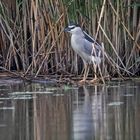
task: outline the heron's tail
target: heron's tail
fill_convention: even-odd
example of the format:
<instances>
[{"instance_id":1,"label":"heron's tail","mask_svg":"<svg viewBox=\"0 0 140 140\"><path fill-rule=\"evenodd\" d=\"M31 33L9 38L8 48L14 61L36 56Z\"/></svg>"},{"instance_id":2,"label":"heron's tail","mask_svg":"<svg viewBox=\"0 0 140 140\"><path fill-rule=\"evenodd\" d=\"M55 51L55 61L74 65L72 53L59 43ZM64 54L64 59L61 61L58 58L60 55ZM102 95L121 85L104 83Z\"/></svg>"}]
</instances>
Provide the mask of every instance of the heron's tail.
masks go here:
<instances>
[{"instance_id":1,"label":"heron's tail","mask_svg":"<svg viewBox=\"0 0 140 140\"><path fill-rule=\"evenodd\" d=\"M96 56L92 56L92 60L93 64L95 63L96 64L100 64L101 62L101 58L97 56L95 57Z\"/></svg>"}]
</instances>

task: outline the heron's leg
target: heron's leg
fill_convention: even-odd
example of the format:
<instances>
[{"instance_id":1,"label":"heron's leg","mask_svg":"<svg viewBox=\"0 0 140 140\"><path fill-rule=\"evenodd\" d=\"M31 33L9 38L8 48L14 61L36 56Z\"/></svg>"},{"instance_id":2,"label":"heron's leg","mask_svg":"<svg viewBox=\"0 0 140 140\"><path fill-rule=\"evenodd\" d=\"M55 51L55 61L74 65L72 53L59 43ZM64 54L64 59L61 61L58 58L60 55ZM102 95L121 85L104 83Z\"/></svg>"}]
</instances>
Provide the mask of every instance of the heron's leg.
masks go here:
<instances>
[{"instance_id":1,"label":"heron's leg","mask_svg":"<svg viewBox=\"0 0 140 140\"><path fill-rule=\"evenodd\" d=\"M96 80L97 78L97 64L94 63L93 65L94 69L94 79L92 80Z\"/></svg>"},{"instance_id":2,"label":"heron's leg","mask_svg":"<svg viewBox=\"0 0 140 140\"><path fill-rule=\"evenodd\" d=\"M98 80L97 75L97 64L93 63L94 75L94 76L93 80L89 81L92 83L94 83Z\"/></svg>"},{"instance_id":3,"label":"heron's leg","mask_svg":"<svg viewBox=\"0 0 140 140\"><path fill-rule=\"evenodd\" d=\"M89 64L85 64L85 68L83 80L87 81L86 80L89 72Z\"/></svg>"},{"instance_id":4,"label":"heron's leg","mask_svg":"<svg viewBox=\"0 0 140 140\"><path fill-rule=\"evenodd\" d=\"M83 78L80 82L80 83L84 83L86 80L88 75L89 69L89 65L88 64L84 62L84 73Z\"/></svg>"}]
</instances>

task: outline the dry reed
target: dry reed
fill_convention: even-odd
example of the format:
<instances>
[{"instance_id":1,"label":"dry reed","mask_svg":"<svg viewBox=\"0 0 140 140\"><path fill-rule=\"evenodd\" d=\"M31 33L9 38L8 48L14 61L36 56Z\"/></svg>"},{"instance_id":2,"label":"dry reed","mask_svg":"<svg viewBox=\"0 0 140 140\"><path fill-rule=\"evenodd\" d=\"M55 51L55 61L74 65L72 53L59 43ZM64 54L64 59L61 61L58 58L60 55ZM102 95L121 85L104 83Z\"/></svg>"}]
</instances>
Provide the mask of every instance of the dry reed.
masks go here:
<instances>
[{"instance_id":1,"label":"dry reed","mask_svg":"<svg viewBox=\"0 0 140 140\"><path fill-rule=\"evenodd\" d=\"M129 0L127 1L115 1L107 0L103 2L102 0L97 1L95 0L55 0L57 1L51 0L41 0L43 1L35 0L12 0L12 4L10 0L2 0L0 4L0 65L2 70L6 69L7 71L16 70L15 72L21 72L23 76L31 75L36 77L41 74L44 75L51 75L55 74L63 76L64 75L70 75L68 76L79 74L82 72L83 67L80 58L76 55L75 55L70 46L69 36L63 33L63 29L69 22L73 21L79 23L85 31L87 31L92 36L94 36L104 43L105 57L106 61L101 70L101 74L105 75L118 76L132 76L140 74L140 60L139 56L140 44L140 4L136 1Z\"/></svg>"}]
</instances>

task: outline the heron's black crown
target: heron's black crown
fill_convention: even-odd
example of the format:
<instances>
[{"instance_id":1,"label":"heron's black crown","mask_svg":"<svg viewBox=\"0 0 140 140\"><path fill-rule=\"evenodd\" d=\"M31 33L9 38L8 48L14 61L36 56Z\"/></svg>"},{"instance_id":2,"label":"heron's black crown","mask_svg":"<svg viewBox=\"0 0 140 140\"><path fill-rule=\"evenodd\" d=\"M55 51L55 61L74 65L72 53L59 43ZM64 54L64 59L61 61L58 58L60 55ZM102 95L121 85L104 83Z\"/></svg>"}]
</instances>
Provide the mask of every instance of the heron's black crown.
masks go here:
<instances>
[{"instance_id":1,"label":"heron's black crown","mask_svg":"<svg viewBox=\"0 0 140 140\"><path fill-rule=\"evenodd\" d=\"M79 24L72 23L70 24L66 27L65 27L64 31L67 32L68 32L77 27L81 27L80 26Z\"/></svg>"}]
</instances>

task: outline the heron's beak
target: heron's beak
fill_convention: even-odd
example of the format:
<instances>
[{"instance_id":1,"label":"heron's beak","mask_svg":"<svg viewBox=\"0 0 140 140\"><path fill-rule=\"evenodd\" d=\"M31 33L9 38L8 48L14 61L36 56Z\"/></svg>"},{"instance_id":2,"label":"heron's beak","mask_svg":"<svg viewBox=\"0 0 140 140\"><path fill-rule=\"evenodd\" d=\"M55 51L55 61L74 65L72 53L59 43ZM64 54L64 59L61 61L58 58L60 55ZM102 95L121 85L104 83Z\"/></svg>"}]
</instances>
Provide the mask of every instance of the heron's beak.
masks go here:
<instances>
[{"instance_id":1,"label":"heron's beak","mask_svg":"<svg viewBox=\"0 0 140 140\"><path fill-rule=\"evenodd\" d=\"M68 28L67 26L64 30L64 32L69 32L70 30L69 26Z\"/></svg>"}]
</instances>

